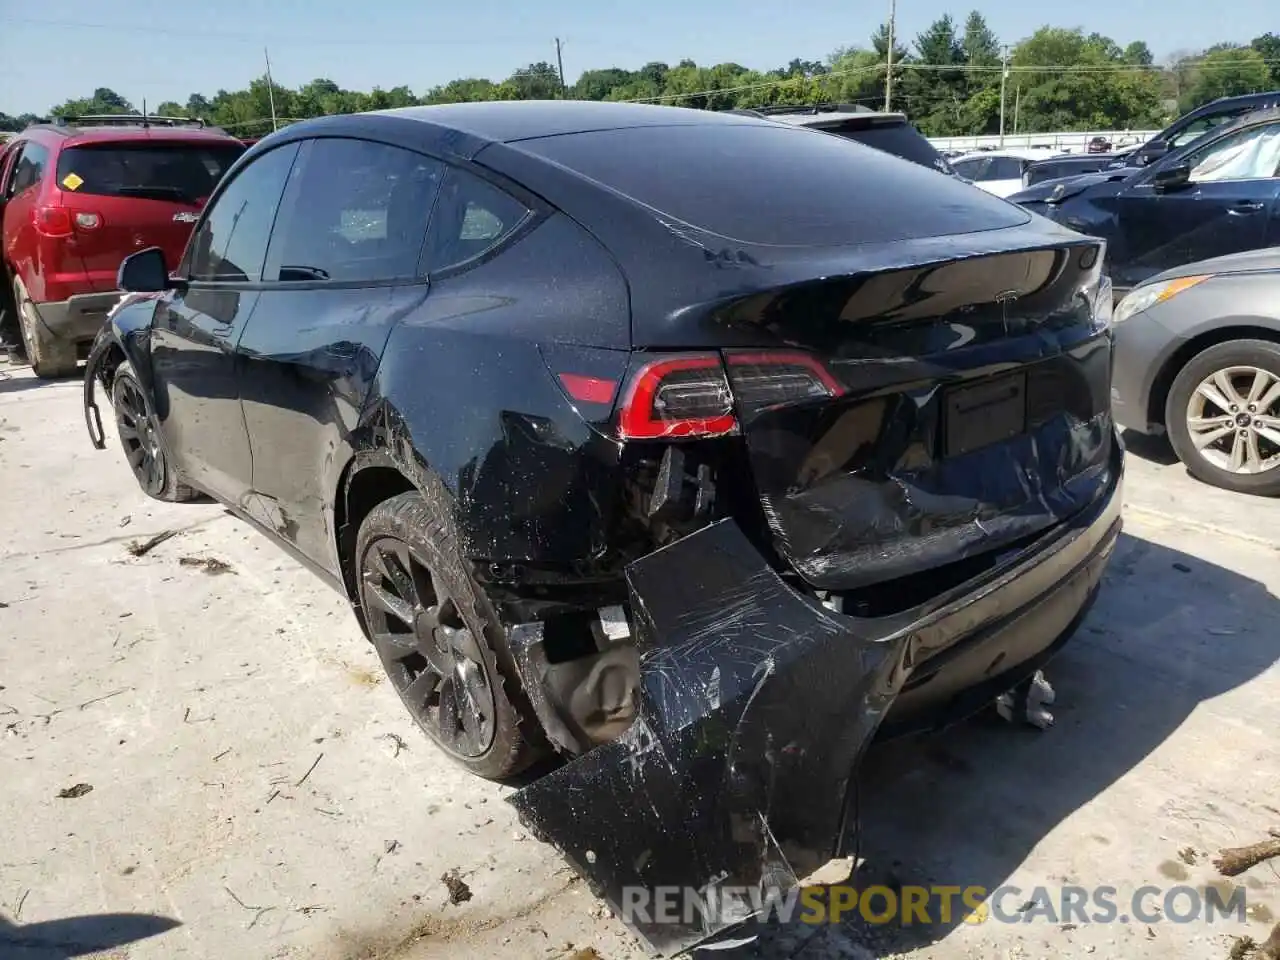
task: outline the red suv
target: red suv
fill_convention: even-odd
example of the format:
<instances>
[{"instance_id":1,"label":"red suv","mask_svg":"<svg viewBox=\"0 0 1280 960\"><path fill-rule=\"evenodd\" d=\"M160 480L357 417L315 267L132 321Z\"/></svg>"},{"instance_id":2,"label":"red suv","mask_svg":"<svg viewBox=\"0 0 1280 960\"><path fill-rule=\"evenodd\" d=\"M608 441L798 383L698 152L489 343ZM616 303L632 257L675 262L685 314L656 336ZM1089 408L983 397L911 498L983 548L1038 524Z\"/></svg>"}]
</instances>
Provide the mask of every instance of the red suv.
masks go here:
<instances>
[{"instance_id":1,"label":"red suv","mask_svg":"<svg viewBox=\"0 0 1280 960\"><path fill-rule=\"evenodd\" d=\"M240 140L196 121L136 116L66 118L31 127L0 147L0 220L3 234L2 265L27 355L37 376L50 377L73 373L79 356L91 343L109 309L122 295L116 286L116 272L123 258L144 247L160 246L170 263L178 263L199 213L220 177L246 149Z\"/></svg>"}]
</instances>

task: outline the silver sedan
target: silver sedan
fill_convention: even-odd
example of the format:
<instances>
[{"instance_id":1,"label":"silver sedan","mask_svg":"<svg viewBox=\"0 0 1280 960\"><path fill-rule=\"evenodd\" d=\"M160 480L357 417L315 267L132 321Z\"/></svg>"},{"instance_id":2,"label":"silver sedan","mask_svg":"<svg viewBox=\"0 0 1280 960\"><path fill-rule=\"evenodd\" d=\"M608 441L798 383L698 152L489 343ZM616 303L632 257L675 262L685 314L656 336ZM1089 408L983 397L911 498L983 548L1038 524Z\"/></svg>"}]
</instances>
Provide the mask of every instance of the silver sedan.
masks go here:
<instances>
[{"instance_id":1,"label":"silver sedan","mask_svg":"<svg viewBox=\"0 0 1280 960\"><path fill-rule=\"evenodd\" d=\"M1196 262L1161 274L1132 289L1117 306L1114 314L1116 345L1112 398L1114 417L1126 427L1145 434L1167 435L1175 452L1193 476L1218 487L1257 495L1280 496L1280 246Z\"/></svg>"}]
</instances>

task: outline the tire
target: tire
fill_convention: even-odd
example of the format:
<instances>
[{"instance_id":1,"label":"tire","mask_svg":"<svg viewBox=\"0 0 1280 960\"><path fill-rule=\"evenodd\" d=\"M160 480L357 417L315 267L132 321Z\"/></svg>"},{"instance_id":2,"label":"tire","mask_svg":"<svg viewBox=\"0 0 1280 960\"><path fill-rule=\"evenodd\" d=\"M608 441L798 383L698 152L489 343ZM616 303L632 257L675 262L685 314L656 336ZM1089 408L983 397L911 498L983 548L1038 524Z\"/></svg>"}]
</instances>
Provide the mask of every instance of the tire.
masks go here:
<instances>
[{"instance_id":1,"label":"tire","mask_svg":"<svg viewBox=\"0 0 1280 960\"><path fill-rule=\"evenodd\" d=\"M125 362L116 369L111 386L111 399L122 449L138 484L149 497L166 502L186 502L200 499L200 493L180 481L164 449L160 438L159 427L149 395L129 363Z\"/></svg>"},{"instance_id":2,"label":"tire","mask_svg":"<svg viewBox=\"0 0 1280 960\"><path fill-rule=\"evenodd\" d=\"M1175 377L1166 405L1165 422L1174 451L1193 476L1208 484L1236 492L1264 496L1280 496L1280 344L1259 340L1236 340L1214 345L1195 356Z\"/></svg>"},{"instance_id":3,"label":"tire","mask_svg":"<svg viewBox=\"0 0 1280 960\"><path fill-rule=\"evenodd\" d=\"M506 641L506 632L487 597L463 564L454 521L441 493L431 499L414 490L391 498L375 506L361 524L356 540L354 563L362 624L403 704L422 730L452 761L481 777L500 781L521 772L546 752L545 742L524 692ZM387 593L400 601L399 615L387 612ZM476 705L469 728L464 713L469 703ZM475 681L482 670L483 689Z\"/></svg>"},{"instance_id":4,"label":"tire","mask_svg":"<svg viewBox=\"0 0 1280 960\"><path fill-rule=\"evenodd\" d=\"M13 283L13 295L19 327L28 360L37 378L48 379L68 376L76 372L77 364L76 344L53 337L39 320L34 307L20 278L15 277Z\"/></svg>"}]
</instances>

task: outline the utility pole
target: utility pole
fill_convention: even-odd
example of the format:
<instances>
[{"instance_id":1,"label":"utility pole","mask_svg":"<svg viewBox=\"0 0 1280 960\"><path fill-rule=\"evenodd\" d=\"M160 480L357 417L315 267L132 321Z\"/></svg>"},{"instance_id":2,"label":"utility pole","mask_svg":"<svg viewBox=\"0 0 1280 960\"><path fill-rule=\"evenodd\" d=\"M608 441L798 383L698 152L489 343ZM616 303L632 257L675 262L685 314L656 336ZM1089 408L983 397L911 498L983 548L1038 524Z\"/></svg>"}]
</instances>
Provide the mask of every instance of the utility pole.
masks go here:
<instances>
[{"instance_id":1,"label":"utility pole","mask_svg":"<svg viewBox=\"0 0 1280 960\"><path fill-rule=\"evenodd\" d=\"M273 128L273 132L277 130L278 126L275 106L274 101L274 86L272 78L268 51L264 46L264 58L266 65L266 74L268 85L269 101Z\"/></svg>"},{"instance_id":2,"label":"utility pole","mask_svg":"<svg viewBox=\"0 0 1280 960\"><path fill-rule=\"evenodd\" d=\"M1009 54L1009 45L1005 43L1002 47L1002 71L1000 97L999 140L999 146L1003 148L1005 141L1005 112L1007 80L1009 76L1008 58Z\"/></svg>"},{"instance_id":3,"label":"utility pole","mask_svg":"<svg viewBox=\"0 0 1280 960\"><path fill-rule=\"evenodd\" d=\"M1013 124L1013 132L1015 136L1018 134L1019 128L1020 102L1021 87L1019 82L1015 89L1015 108Z\"/></svg>"},{"instance_id":4,"label":"utility pole","mask_svg":"<svg viewBox=\"0 0 1280 960\"><path fill-rule=\"evenodd\" d=\"M886 55L887 67L884 109L886 113L891 111L892 88L893 80L892 72L895 37L896 0L890 0L890 6L887 30L887 46Z\"/></svg>"},{"instance_id":5,"label":"utility pole","mask_svg":"<svg viewBox=\"0 0 1280 960\"><path fill-rule=\"evenodd\" d=\"M555 40L558 70L561 89L561 94L562 98L567 98L567 87L565 81L562 54L562 43L558 36Z\"/></svg>"}]
</instances>

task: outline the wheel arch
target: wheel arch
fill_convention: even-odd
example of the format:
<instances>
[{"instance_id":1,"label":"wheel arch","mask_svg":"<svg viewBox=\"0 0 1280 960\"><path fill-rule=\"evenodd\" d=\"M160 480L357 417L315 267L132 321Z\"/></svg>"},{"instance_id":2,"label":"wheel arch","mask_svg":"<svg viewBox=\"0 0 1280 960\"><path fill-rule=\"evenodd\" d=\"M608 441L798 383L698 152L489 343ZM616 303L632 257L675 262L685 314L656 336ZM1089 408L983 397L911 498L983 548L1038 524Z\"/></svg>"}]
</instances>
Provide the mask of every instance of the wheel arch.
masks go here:
<instances>
[{"instance_id":1,"label":"wheel arch","mask_svg":"<svg viewBox=\"0 0 1280 960\"><path fill-rule=\"evenodd\" d=\"M415 464L411 469L385 446L373 446L356 451L340 474L335 492L333 510L334 551L342 581L351 604L363 622L355 576L355 550L356 538L362 522L377 505L400 494L416 490L425 496L429 495L425 467Z\"/></svg>"},{"instance_id":2,"label":"wheel arch","mask_svg":"<svg viewBox=\"0 0 1280 960\"><path fill-rule=\"evenodd\" d=\"M1273 323L1269 325L1255 319L1239 318L1220 326L1205 330L1191 337L1182 344L1164 361L1152 383L1148 399L1147 422L1157 424L1167 431L1166 405L1175 379L1181 370L1196 356L1213 346L1236 340L1262 340L1280 344L1280 325Z\"/></svg>"}]
</instances>

